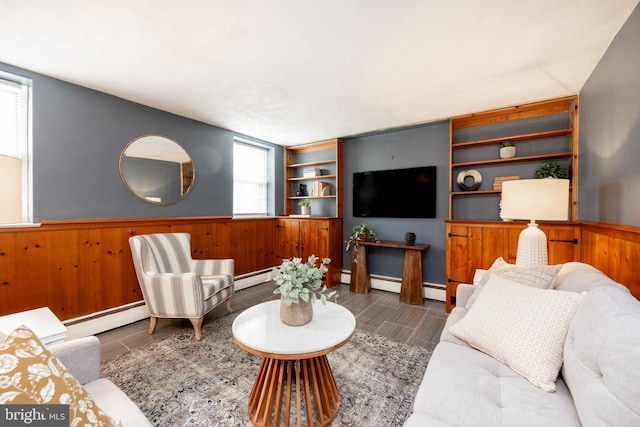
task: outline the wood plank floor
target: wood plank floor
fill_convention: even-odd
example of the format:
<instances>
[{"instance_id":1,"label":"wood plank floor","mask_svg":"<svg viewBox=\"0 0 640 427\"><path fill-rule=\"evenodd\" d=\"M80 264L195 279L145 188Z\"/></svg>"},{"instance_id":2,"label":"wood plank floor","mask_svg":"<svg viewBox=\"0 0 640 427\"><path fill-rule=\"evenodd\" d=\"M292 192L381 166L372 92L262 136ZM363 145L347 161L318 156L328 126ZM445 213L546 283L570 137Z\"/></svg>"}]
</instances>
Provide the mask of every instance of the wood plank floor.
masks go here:
<instances>
[{"instance_id":1,"label":"wood plank floor","mask_svg":"<svg viewBox=\"0 0 640 427\"><path fill-rule=\"evenodd\" d=\"M357 294L349 292L349 285L340 284L338 303L352 311L356 318L356 328L363 331L377 333L396 341L432 349L437 343L447 317L444 302L425 299L420 307L399 302L399 294L374 289L370 294ZM160 340L177 331L185 328L192 329L190 321L179 319L159 319L156 331L151 335L147 334L150 320L146 319L135 323L99 334L101 345L102 360L109 359L151 342ZM261 302L280 298L272 293L274 288L272 282L237 291L233 299L233 310L238 312ZM224 303L205 316L205 320L218 318L227 314Z\"/></svg>"}]
</instances>

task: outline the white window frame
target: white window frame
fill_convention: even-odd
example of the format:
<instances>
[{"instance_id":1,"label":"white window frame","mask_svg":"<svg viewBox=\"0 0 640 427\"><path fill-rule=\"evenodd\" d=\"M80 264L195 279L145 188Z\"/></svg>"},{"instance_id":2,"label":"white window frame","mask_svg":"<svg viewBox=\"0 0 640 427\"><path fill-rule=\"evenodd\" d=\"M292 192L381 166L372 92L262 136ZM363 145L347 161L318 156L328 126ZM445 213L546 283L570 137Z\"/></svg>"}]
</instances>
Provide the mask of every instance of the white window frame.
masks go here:
<instances>
[{"instance_id":1,"label":"white window frame","mask_svg":"<svg viewBox=\"0 0 640 427\"><path fill-rule=\"evenodd\" d=\"M6 155L13 156L22 159L22 198L21 223L0 223L0 227L5 226L28 225L33 223L33 195L32 170L32 80L2 71L0 71L0 85L17 89L18 97L18 119L19 123L18 136L20 148L16 151L5 152L0 146L0 152Z\"/></svg>"},{"instance_id":2,"label":"white window frame","mask_svg":"<svg viewBox=\"0 0 640 427\"><path fill-rule=\"evenodd\" d=\"M267 216L269 209L268 203L269 199L268 191L269 187L268 177L269 164L269 149L263 145L237 138L234 138L234 157L233 180L233 185L234 189L233 194L233 216L236 217L261 216ZM263 185L262 208L255 212L238 212L237 209L238 204L237 197L239 197L236 191L239 187L239 176L235 172L241 172L241 168L236 168L236 160L235 152L238 145L243 146L264 152L264 170L263 181L256 183L259 185Z\"/></svg>"}]
</instances>

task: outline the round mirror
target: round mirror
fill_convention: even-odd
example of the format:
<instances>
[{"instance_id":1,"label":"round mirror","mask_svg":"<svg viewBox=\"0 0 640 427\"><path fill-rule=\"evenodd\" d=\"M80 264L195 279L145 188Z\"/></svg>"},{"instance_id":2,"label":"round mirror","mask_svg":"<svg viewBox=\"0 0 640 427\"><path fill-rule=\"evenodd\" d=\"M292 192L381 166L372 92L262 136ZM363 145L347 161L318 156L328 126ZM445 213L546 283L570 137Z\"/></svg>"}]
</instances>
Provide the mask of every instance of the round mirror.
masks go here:
<instances>
[{"instance_id":1,"label":"round mirror","mask_svg":"<svg viewBox=\"0 0 640 427\"><path fill-rule=\"evenodd\" d=\"M142 135L129 142L124 148L120 156L119 165L121 179L130 192L138 198L146 202L157 205L166 205L178 202L188 194L192 187L195 179L195 171L192 160L187 151L177 142L162 135Z\"/></svg>"}]
</instances>

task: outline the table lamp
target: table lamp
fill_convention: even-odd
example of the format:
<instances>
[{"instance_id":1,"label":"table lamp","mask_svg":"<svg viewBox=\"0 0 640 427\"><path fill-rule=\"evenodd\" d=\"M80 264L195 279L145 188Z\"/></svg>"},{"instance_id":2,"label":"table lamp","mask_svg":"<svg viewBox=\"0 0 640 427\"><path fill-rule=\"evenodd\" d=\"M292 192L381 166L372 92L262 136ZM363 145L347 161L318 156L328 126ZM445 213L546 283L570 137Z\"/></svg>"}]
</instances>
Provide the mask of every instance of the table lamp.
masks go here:
<instances>
[{"instance_id":1,"label":"table lamp","mask_svg":"<svg viewBox=\"0 0 640 427\"><path fill-rule=\"evenodd\" d=\"M547 178L540 179L515 180L504 182L502 186L501 211L501 219L521 219L530 220L528 227L521 232L519 236L516 261L516 265L548 265L547 242L544 232L538 228L537 220L564 221L568 220L569 206L569 179L557 179Z\"/></svg>"}]
</instances>

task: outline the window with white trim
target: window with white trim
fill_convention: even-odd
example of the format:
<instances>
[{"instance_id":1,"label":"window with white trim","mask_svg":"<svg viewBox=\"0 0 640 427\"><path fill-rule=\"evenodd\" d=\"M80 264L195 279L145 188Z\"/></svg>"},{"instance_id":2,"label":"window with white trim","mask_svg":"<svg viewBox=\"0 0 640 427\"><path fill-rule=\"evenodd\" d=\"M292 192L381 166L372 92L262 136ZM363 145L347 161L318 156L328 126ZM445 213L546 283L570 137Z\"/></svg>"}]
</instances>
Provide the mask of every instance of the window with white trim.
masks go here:
<instances>
[{"instance_id":1,"label":"window with white trim","mask_svg":"<svg viewBox=\"0 0 640 427\"><path fill-rule=\"evenodd\" d=\"M265 148L237 140L234 141L233 190L233 216L267 216L267 162L268 150Z\"/></svg>"},{"instance_id":2,"label":"window with white trim","mask_svg":"<svg viewBox=\"0 0 640 427\"><path fill-rule=\"evenodd\" d=\"M0 224L28 223L32 221L31 214L30 150L29 135L29 102L30 82L22 78L1 73L0 78L0 201Z\"/></svg>"}]
</instances>

